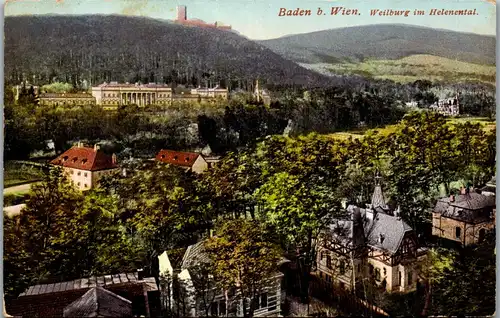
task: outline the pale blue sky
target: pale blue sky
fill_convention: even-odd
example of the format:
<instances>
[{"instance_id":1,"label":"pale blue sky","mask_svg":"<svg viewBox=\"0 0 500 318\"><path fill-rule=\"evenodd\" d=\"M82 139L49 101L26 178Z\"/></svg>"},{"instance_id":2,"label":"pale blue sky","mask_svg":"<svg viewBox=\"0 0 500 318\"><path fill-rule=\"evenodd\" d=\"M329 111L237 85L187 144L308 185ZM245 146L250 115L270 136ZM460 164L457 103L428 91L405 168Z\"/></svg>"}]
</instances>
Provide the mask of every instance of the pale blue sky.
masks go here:
<instances>
[{"instance_id":1,"label":"pale blue sky","mask_svg":"<svg viewBox=\"0 0 500 318\"><path fill-rule=\"evenodd\" d=\"M232 26L242 34L252 39L270 39L290 34L305 33L315 31L349 26L384 23L404 23L465 32L494 35L496 28L496 6L481 0L415 0L411 1L393 0L354 0L349 1L329 0L310 0L306 1L286 0L203 0L42 0L9 0L5 6L5 16L32 14L119 14L135 16L146 16L154 18L171 20L175 18L177 4L187 5L188 18L197 18L210 22L221 21ZM407 9L412 11L418 9L427 11L432 8L443 9L477 9L478 15L474 16L424 16L392 17L370 16L370 9ZM329 12L332 6L339 6L360 10L361 16L334 16L328 15L317 16L316 12L319 7ZM292 9L300 8L312 10L313 15L306 17L279 17L278 13L281 7Z\"/></svg>"}]
</instances>

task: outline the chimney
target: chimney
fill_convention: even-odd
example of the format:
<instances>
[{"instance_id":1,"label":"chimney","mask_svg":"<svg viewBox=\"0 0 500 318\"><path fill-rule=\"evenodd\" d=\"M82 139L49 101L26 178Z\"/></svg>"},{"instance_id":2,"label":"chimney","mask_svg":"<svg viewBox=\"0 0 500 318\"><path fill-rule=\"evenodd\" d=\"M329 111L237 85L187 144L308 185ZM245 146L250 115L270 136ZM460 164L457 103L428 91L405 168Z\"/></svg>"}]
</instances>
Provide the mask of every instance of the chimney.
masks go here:
<instances>
[{"instance_id":1,"label":"chimney","mask_svg":"<svg viewBox=\"0 0 500 318\"><path fill-rule=\"evenodd\" d=\"M140 281L144 279L144 272L142 268L141 269L137 269L138 279Z\"/></svg>"},{"instance_id":2,"label":"chimney","mask_svg":"<svg viewBox=\"0 0 500 318\"><path fill-rule=\"evenodd\" d=\"M94 151L98 151L100 148L101 147L97 144L95 144L94 147Z\"/></svg>"},{"instance_id":3,"label":"chimney","mask_svg":"<svg viewBox=\"0 0 500 318\"><path fill-rule=\"evenodd\" d=\"M385 238L385 235L381 233L379 235L379 243L382 244Z\"/></svg>"},{"instance_id":4,"label":"chimney","mask_svg":"<svg viewBox=\"0 0 500 318\"><path fill-rule=\"evenodd\" d=\"M112 156L112 164L117 164L117 159L116 154L113 153Z\"/></svg>"}]
</instances>

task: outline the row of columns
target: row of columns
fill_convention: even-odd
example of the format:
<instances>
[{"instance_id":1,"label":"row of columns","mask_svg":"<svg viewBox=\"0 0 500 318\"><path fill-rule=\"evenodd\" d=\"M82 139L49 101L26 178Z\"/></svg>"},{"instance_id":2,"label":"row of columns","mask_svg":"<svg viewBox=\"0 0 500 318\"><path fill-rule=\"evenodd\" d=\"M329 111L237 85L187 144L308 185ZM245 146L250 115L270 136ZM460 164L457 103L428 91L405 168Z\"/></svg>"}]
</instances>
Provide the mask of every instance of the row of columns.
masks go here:
<instances>
[{"instance_id":1,"label":"row of columns","mask_svg":"<svg viewBox=\"0 0 500 318\"><path fill-rule=\"evenodd\" d=\"M139 92L141 93L132 92L134 93L121 93L120 96L120 103L121 105L128 104L136 104L139 106L144 106L154 104L156 103L156 93L152 93L144 92L146 93Z\"/></svg>"}]
</instances>

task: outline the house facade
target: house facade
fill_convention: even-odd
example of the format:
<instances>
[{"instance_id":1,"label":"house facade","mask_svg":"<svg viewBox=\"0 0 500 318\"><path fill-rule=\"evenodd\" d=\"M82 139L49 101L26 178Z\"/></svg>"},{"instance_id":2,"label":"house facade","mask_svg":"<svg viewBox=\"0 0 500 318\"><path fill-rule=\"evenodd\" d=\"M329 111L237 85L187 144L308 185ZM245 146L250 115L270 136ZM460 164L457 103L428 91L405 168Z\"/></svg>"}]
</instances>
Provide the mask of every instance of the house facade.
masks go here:
<instances>
[{"instance_id":1,"label":"house facade","mask_svg":"<svg viewBox=\"0 0 500 318\"><path fill-rule=\"evenodd\" d=\"M188 247L177 267L170 261L167 251L159 256L160 277L164 277L168 282L171 277L176 277L183 287L183 292L174 292L175 288L168 288L162 289L170 294L161 296L164 299L168 299L162 303L172 307L183 307L180 311L184 316L189 317L209 316L220 317L224 316L233 317L239 317L243 316L243 303L236 290L231 290L224 292L216 286L215 282L211 279L212 275L208 274L208 280L204 276L200 275L200 269L206 263L210 261L204 251L204 240ZM277 271L274 276L268 279L258 296L254 299L255 305L254 317L275 317L280 315L282 298L281 281L284 275ZM171 287L174 284L169 283Z\"/></svg>"},{"instance_id":2,"label":"house facade","mask_svg":"<svg viewBox=\"0 0 500 318\"><path fill-rule=\"evenodd\" d=\"M415 232L410 226L399 217L399 210L393 211L386 205L381 186L377 184L370 203L363 209L353 205L348 206L345 218L333 221L328 230L321 235L318 246L316 275L328 285L337 288L350 290L364 281L369 280L391 292L409 292L416 288L419 271L419 264L425 257L427 250L423 248L419 249Z\"/></svg>"},{"instance_id":3,"label":"house facade","mask_svg":"<svg viewBox=\"0 0 500 318\"><path fill-rule=\"evenodd\" d=\"M91 94L83 93L44 93L39 95L38 94L39 105L44 106L73 106L96 105L96 99Z\"/></svg>"},{"instance_id":4,"label":"house facade","mask_svg":"<svg viewBox=\"0 0 500 318\"><path fill-rule=\"evenodd\" d=\"M53 165L62 167L64 171L69 178L78 189L84 191L88 190L94 187L98 184L100 178L117 170L118 168L116 156L114 154L110 156L106 154L96 145L93 147L86 147L81 143L79 143L60 155L49 163Z\"/></svg>"},{"instance_id":5,"label":"house facade","mask_svg":"<svg viewBox=\"0 0 500 318\"><path fill-rule=\"evenodd\" d=\"M494 195L478 193L471 189L466 189L462 188L460 194L442 198L437 202L432 214L433 220L432 234L438 238L457 243L462 246L467 246L481 242L484 238L487 231L495 228L496 203Z\"/></svg>"},{"instance_id":6,"label":"house facade","mask_svg":"<svg viewBox=\"0 0 500 318\"><path fill-rule=\"evenodd\" d=\"M220 87L210 88L200 88L186 89L178 88L172 89L171 85L152 83L144 84L134 83L136 84L114 82L108 83L106 82L92 88L92 95L95 99L97 105L101 105L105 108L113 109L121 105L135 104L141 107L152 105L164 106L172 104L174 102L191 102L210 101L220 99L228 99L228 90Z\"/></svg>"},{"instance_id":7,"label":"house facade","mask_svg":"<svg viewBox=\"0 0 500 318\"><path fill-rule=\"evenodd\" d=\"M177 166L196 173L201 173L205 171L209 168L209 164L201 154L193 152L182 152L170 150L161 149L155 158L158 161L169 164Z\"/></svg>"}]
</instances>

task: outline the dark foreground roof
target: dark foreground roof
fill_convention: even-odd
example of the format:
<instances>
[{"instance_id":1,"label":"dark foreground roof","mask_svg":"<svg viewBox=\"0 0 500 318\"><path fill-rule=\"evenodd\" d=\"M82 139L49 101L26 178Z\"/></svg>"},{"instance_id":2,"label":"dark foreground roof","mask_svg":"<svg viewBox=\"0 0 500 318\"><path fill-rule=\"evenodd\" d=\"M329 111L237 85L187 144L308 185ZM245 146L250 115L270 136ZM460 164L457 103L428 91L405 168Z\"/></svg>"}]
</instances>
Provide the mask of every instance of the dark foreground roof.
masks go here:
<instances>
[{"instance_id":1,"label":"dark foreground roof","mask_svg":"<svg viewBox=\"0 0 500 318\"><path fill-rule=\"evenodd\" d=\"M132 317L132 302L101 287L95 287L88 291L81 297L67 306L64 310L64 317Z\"/></svg>"},{"instance_id":2,"label":"dark foreground roof","mask_svg":"<svg viewBox=\"0 0 500 318\"><path fill-rule=\"evenodd\" d=\"M78 279L72 281L31 286L17 298L7 303L7 311L10 315L26 317L63 317L63 313L65 308L82 297L90 290L97 287L101 287L132 302L133 315L147 315L147 307L151 308L151 297L150 293L158 293L158 288L155 279L150 277L138 280L137 273L128 273L126 274L120 274Z\"/></svg>"}]
</instances>

